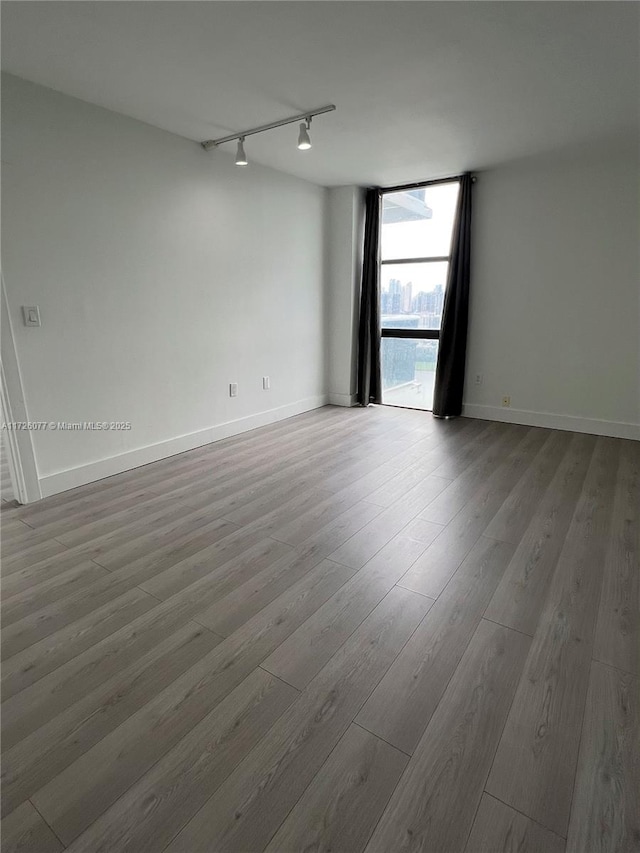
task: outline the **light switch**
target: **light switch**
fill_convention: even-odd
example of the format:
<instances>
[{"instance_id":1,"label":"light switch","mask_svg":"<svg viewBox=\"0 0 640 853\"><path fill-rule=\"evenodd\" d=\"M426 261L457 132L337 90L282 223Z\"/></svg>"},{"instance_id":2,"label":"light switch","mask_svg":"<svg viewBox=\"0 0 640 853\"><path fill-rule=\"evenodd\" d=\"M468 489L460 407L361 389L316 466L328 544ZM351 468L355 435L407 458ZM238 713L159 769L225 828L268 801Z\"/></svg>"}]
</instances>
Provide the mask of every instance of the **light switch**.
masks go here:
<instances>
[{"instance_id":1,"label":"light switch","mask_svg":"<svg viewBox=\"0 0 640 853\"><path fill-rule=\"evenodd\" d=\"M40 327L41 325L39 310L39 306L22 306L22 310L24 323L25 326Z\"/></svg>"}]
</instances>

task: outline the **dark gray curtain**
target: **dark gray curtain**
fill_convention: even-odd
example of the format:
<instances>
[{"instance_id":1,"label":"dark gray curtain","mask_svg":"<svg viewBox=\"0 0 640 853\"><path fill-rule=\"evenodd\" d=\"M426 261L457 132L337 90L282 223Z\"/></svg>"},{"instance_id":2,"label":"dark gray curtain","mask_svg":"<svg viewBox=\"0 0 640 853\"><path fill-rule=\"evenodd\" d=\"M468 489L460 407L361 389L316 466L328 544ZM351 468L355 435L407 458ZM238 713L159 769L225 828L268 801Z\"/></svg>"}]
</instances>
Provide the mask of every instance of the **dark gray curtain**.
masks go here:
<instances>
[{"instance_id":1,"label":"dark gray curtain","mask_svg":"<svg viewBox=\"0 0 640 853\"><path fill-rule=\"evenodd\" d=\"M468 320L470 268L472 199L472 178L470 173L465 173L461 179L452 243L452 249L443 310L434 393L433 414L438 417L451 417L461 415L464 381Z\"/></svg>"},{"instance_id":2,"label":"dark gray curtain","mask_svg":"<svg viewBox=\"0 0 640 853\"><path fill-rule=\"evenodd\" d=\"M357 383L357 402L365 406L372 402L380 402L381 394L380 365L379 273L379 251L381 192L376 188L367 190L365 208L365 227L358 344Z\"/></svg>"}]
</instances>

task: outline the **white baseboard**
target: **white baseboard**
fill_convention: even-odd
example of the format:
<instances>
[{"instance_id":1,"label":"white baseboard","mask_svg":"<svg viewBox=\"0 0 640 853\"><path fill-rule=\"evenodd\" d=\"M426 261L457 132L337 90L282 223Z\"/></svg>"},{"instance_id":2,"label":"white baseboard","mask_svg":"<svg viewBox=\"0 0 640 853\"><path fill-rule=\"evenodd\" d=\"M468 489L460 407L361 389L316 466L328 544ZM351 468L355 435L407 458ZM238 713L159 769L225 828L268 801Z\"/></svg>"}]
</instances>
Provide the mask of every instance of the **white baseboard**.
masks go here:
<instances>
[{"instance_id":1,"label":"white baseboard","mask_svg":"<svg viewBox=\"0 0 640 853\"><path fill-rule=\"evenodd\" d=\"M328 395L318 395L283 406L234 420L192 433L174 438L101 460L41 477L39 481L42 497L47 497L83 485L223 439L321 407L328 403Z\"/></svg>"},{"instance_id":2,"label":"white baseboard","mask_svg":"<svg viewBox=\"0 0 640 853\"><path fill-rule=\"evenodd\" d=\"M631 423L611 421L557 414L514 409L476 404L465 404L463 408L463 415L467 417L555 429L628 439L640 440L640 425Z\"/></svg>"},{"instance_id":3,"label":"white baseboard","mask_svg":"<svg viewBox=\"0 0 640 853\"><path fill-rule=\"evenodd\" d=\"M329 404L337 406L350 407L357 405L356 395L329 393Z\"/></svg>"}]
</instances>

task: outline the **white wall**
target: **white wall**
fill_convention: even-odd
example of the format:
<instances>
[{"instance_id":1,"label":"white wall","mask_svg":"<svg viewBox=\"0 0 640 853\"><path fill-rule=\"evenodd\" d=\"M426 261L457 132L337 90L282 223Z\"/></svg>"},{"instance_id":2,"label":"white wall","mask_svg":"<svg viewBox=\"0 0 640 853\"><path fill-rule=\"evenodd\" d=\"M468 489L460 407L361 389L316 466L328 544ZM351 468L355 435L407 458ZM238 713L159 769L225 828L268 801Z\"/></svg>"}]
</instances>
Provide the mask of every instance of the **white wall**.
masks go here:
<instances>
[{"instance_id":1,"label":"white wall","mask_svg":"<svg viewBox=\"0 0 640 853\"><path fill-rule=\"evenodd\" d=\"M357 343L364 215L364 191L356 186L332 187L328 192L328 235L329 239L328 268L328 358L329 368L328 381L329 399L332 404L347 406L355 404Z\"/></svg>"},{"instance_id":2,"label":"white wall","mask_svg":"<svg viewBox=\"0 0 640 853\"><path fill-rule=\"evenodd\" d=\"M640 283L639 244L640 240L639 167L637 144L614 143L513 164L481 173L474 189L474 226L471 310L464 412L470 415L640 438L640 366L639 355ZM511 410L501 408L502 395L511 395ZM475 385L475 373L484 374L483 385Z\"/></svg>"},{"instance_id":3,"label":"white wall","mask_svg":"<svg viewBox=\"0 0 640 853\"><path fill-rule=\"evenodd\" d=\"M233 151L206 153L200 146L136 121L3 74L2 100L3 136L3 269L28 415L32 421L131 421L131 432L33 432L36 463L44 495L325 403L325 189L253 164L242 170L233 164ZM20 305L40 305L42 328L23 327ZM239 397L229 398L228 382L239 382ZM270 375L272 391L262 391L262 375Z\"/></svg>"}]
</instances>

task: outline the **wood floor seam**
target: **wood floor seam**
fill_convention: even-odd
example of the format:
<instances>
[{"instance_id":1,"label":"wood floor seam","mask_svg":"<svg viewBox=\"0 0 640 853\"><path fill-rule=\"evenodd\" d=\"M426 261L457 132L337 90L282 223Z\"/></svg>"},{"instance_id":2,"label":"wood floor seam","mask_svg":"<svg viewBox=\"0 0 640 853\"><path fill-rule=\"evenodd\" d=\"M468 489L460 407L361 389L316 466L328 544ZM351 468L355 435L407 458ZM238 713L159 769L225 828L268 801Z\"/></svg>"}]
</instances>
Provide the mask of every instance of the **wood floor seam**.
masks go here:
<instances>
[{"instance_id":1,"label":"wood floor seam","mask_svg":"<svg viewBox=\"0 0 640 853\"><path fill-rule=\"evenodd\" d=\"M578 741L578 747L574 769L572 785L571 786L571 796L569 808L569 815L567 823L567 831L561 835L566 839L568 838L572 812L574 807L574 796L579 770L579 760L585 734L585 724L587 708L588 694L587 689L584 705L583 703L579 728L580 734ZM592 665L592 661L589 668L591 671ZM547 828L552 829L552 827Z\"/></svg>"},{"instance_id":2,"label":"wood floor seam","mask_svg":"<svg viewBox=\"0 0 640 853\"><path fill-rule=\"evenodd\" d=\"M411 592L424 598L428 599L432 602L437 601L439 597L430 596L425 593L420 592L403 586L400 580L394 585Z\"/></svg>"},{"instance_id":3,"label":"wood floor seam","mask_svg":"<svg viewBox=\"0 0 640 853\"><path fill-rule=\"evenodd\" d=\"M422 618L408 636L392 662L386 672L392 667L394 662L398 659L420 626L429 615L429 609L426 614ZM384 677L384 673L375 685L371 689L367 697L361 704L359 709L353 716L353 722L355 722L359 714L365 706L383 679ZM428 599L426 596L420 596L420 594L410 590L405 590L422 598ZM397 583L394 588L400 588ZM392 744L391 745L398 749L400 748Z\"/></svg>"},{"instance_id":4,"label":"wood floor seam","mask_svg":"<svg viewBox=\"0 0 640 853\"><path fill-rule=\"evenodd\" d=\"M35 803L29 798L27 801L33 808L37 813L43 822L48 828L58 841L59 841L63 848L66 847L62 841L58 836L55 831L50 825L42 814L38 809Z\"/></svg>"},{"instance_id":5,"label":"wood floor seam","mask_svg":"<svg viewBox=\"0 0 640 853\"><path fill-rule=\"evenodd\" d=\"M579 759L583 741L587 708L588 694L588 684L585 693L585 698L582 708L579 725L580 735L578 742L578 748L576 754L569 806L569 814L567 822L567 829L566 833L561 833L566 840L568 838L570 821L579 769ZM594 627L591 640L591 653L595 648L597 624L598 616L603 595L603 591L605 580L605 575L602 571L600 578L599 588L597 596L597 600L594 611L596 615ZM589 670L591 671L592 663L590 663ZM593 660L593 654L589 655ZM590 678L586 679L589 683Z\"/></svg>"},{"instance_id":6,"label":"wood floor seam","mask_svg":"<svg viewBox=\"0 0 640 853\"><path fill-rule=\"evenodd\" d=\"M277 679L292 689L296 690L299 695L303 691L289 682L283 677L274 673L265 666L264 661L257 665L259 669L260 669L272 677Z\"/></svg>"},{"instance_id":7,"label":"wood floor seam","mask_svg":"<svg viewBox=\"0 0 640 853\"><path fill-rule=\"evenodd\" d=\"M491 541L504 542L509 544L513 544L511 540L505 539L495 536L490 536L485 533L482 533L481 536L483 538L493 540Z\"/></svg>"},{"instance_id":8,"label":"wood floor seam","mask_svg":"<svg viewBox=\"0 0 640 853\"><path fill-rule=\"evenodd\" d=\"M351 568L344 563L342 563L331 556L327 556L325 559L329 562L334 563L332 564L342 566L345 568Z\"/></svg>"},{"instance_id":9,"label":"wood floor seam","mask_svg":"<svg viewBox=\"0 0 640 853\"><path fill-rule=\"evenodd\" d=\"M483 792L492 796L496 799L500 799L495 795L486 790L504 734L505 729L515 702L518 687L520 682L525 676L524 665L521 670L517 685L511 696L507 711L505 715L500 736L497 740L493 752L487 771L485 775L482 787ZM524 662L526 667L526 661L531 650L532 638L521 632L512 632L519 636L524 638L528 641L527 646L527 655ZM486 624L493 624L500 627L504 630L511 631L507 626L502 626L497 623L493 623L483 617L480 621ZM517 811L519 811L516 807L510 804L505 804ZM469 839L473 825L471 823L470 831L467 840ZM478 807L479 807L481 798L478 798Z\"/></svg>"},{"instance_id":10,"label":"wood floor seam","mask_svg":"<svg viewBox=\"0 0 640 853\"><path fill-rule=\"evenodd\" d=\"M496 795L489 792L485 789L483 793L487 796L501 803L531 821L546 830L553 832L553 830L549 830L549 828L535 820L536 819L527 814L519 810L513 806L503 801L498 797ZM566 836L559 836L562 838L566 841Z\"/></svg>"},{"instance_id":11,"label":"wood floor seam","mask_svg":"<svg viewBox=\"0 0 640 853\"><path fill-rule=\"evenodd\" d=\"M477 804L472 818L469 822L468 832L466 834L464 841L460 846L460 850L466 853L471 838L473 833L474 829L482 804L483 798L485 795L484 789L482 793L477 799ZM469 853L476 853L476 851L469 851Z\"/></svg>"},{"instance_id":12,"label":"wood floor seam","mask_svg":"<svg viewBox=\"0 0 640 853\"><path fill-rule=\"evenodd\" d=\"M509 630L530 638L533 639L533 635L529 634L525 632L512 627L513 626L505 625L495 620L489 618L485 615L483 615L482 618L484 620L500 626Z\"/></svg>"},{"instance_id":13,"label":"wood floor seam","mask_svg":"<svg viewBox=\"0 0 640 853\"><path fill-rule=\"evenodd\" d=\"M356 726L366 732L373 737L381 741L396 750L400 752L408 758L411 758L411 754L406 752L399 747L392 744L387 741L379 735L372 732L363 725L361 723L357 723L354 718L352 725Z\"/></svg>"},{"instance_id":14,"label":"wood floor seam","mask_svg":"<svg viewBox=\"0 0 640 853\"><path fill-rule=\"evenodd\" d=\"M106 566L101 565L98 561L92 558L90 558L90 562L112 574L113 570Z\"/></svg>"},{"instance_id":15,"label":"wood floor seam","mask_svg":"<svg viewBox=\"0 0 640 853\"><path fill-rule=\"evenodd\" d=\"M200 624L194 619L190 619L184 624L191 624L199 629L204 628L206 632L214 637L221 643L225 638L220 635L216 634L212 629L205 625Z\"/></svg>"},{"instance_id":16,"label":"wood floor seam","mask_svg":"<svg viewBox=\"0 0 640 853\"><path fill-rule=\"evenodd\" d=\"M633 672L622 667L614 665L609 662L598 659L592 656L591 661L597 663L601 665L617 672L623 675L629 676L633 678L637 678L639 673Z\"/></svg>"},{"instance_id":17,"label":"wood floor seam","mask_svg":"<svg viewBox=\"0 0 640 853\"><path fill-rule=\"evenodd\" d=\"M140 586L133 587L156 601L160 604L163 603L163 599L161 599L149 591L144 589ZM201 627L206 627L205 625Z\"/></svg>"}]
</instances>

